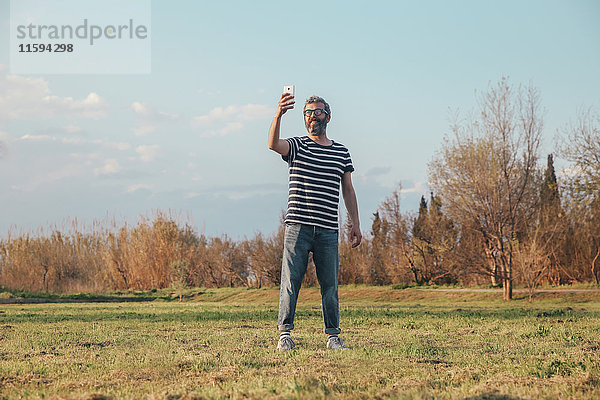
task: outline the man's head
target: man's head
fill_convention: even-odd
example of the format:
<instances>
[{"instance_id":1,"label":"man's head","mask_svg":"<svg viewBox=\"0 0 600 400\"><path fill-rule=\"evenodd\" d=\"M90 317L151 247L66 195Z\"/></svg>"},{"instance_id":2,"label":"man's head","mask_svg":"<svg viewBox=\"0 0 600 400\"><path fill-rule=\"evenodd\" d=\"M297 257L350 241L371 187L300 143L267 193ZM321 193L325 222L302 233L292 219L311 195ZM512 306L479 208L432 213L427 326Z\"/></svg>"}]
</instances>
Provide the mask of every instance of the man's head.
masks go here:
<instances>
[{"instance_id":1,"label":"man's head","mask_svg":"<svg viewBox=\"0 0 600 400\"><path fill-rule=\"evenodd\" d=\"M325 134L327 125L331 118L331 114L329 104L322 98L318 96L311 96L305 101L304 110L304 119L306 128L309 134L320 136Z\"/></svg>"}]
</instances>

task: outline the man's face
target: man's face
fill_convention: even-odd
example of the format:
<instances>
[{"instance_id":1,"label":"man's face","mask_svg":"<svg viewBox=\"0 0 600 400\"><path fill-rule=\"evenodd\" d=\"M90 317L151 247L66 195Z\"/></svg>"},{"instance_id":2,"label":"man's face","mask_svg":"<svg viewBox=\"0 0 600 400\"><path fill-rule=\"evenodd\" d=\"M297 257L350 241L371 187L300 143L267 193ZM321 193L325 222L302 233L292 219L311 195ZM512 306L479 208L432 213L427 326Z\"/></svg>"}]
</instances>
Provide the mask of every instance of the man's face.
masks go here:
<instances>
[{"instance_id":1,"label":"man's face","mask_svg":"<svg viewBox=\"0 0 600 400\"><path fill-rule=\"evenodd\" d=\"M323 112L318 117L313 113L304 116L305 122L305 126L308 132L313 135L320 136L325 134L327 125L330 119L330 115ZM306 105L304 110L314 110L318 109L325 110L325 105L320 102L315 103L310 103Z\"/></svg>"}]
</instances>

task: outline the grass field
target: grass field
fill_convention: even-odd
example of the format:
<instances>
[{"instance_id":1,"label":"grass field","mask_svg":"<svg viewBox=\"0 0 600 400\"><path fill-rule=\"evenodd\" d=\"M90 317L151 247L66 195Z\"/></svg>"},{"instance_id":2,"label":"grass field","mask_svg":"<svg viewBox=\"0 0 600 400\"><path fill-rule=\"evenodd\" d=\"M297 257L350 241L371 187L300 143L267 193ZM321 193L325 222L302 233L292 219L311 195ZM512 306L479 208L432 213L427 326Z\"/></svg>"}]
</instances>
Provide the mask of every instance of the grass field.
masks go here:
<instances>
[{"instance_id":1,"label":"grass field","mask_svg":"<svg viewBox=\"0 0 600 400\"><path fill-rule=\"evenodd\" d=\"M189 292L183 302L160 300L139 302L23 304L0 305L0 398L135 399L312 398L478 398L485 399L541 398L600 399L600 293L540 293L532 304L520 293L513 302L503 302L499 293L447 292L352 286L340 289L342 336L351 350L338 352L325 350L326 337L323 333L318 288L303 288L296 318L296 349L288 353L275 352L278 289L220 289Z\"/></svg>"}]
</instances>

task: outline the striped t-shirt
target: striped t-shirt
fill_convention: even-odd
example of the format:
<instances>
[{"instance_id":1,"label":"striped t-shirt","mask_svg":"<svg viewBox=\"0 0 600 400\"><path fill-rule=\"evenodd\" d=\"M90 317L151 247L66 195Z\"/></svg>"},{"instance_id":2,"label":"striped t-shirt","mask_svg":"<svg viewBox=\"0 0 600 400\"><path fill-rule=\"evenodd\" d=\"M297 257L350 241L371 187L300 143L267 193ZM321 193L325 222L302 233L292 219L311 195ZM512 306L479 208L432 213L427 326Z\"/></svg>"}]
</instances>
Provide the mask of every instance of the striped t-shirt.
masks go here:
<instances>
[{"instance_id":1,"label":"striped t-shirt","mask_svg":"<svg viewBox=\"0 0 600 400\"><path fill-rule=\"evenodd\" d=\"M333 141L329 146L320 145L312 140L307 136L287 138L290 149L288 155L281 157L289 164L289 186L288 207L285 220L286 223L299 223L329 229L338 230L338 214L340 182L344 173L354 171L350 155L348 149L341 144Z\"/></svg>"}]
</instances>

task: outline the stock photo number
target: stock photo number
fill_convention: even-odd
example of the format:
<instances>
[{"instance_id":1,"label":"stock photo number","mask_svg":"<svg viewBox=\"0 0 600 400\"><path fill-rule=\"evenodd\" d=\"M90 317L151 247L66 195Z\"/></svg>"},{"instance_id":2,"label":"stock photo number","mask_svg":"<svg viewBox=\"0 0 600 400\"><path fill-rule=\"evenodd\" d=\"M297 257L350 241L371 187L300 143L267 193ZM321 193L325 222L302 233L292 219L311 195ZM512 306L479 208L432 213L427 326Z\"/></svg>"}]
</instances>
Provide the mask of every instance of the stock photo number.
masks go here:
<instances>
[{"instance_id":1,"label":"stock photo number","mask_svg":"<svg viewBox=\"0 0 600 400\"><path fill-rule=\"evenodd\" d=\"M73 44L37 44L19 44L19 52L22 53L52 52L58 53L69 52L73 52Z\"/></svg>"}]
</instances>

